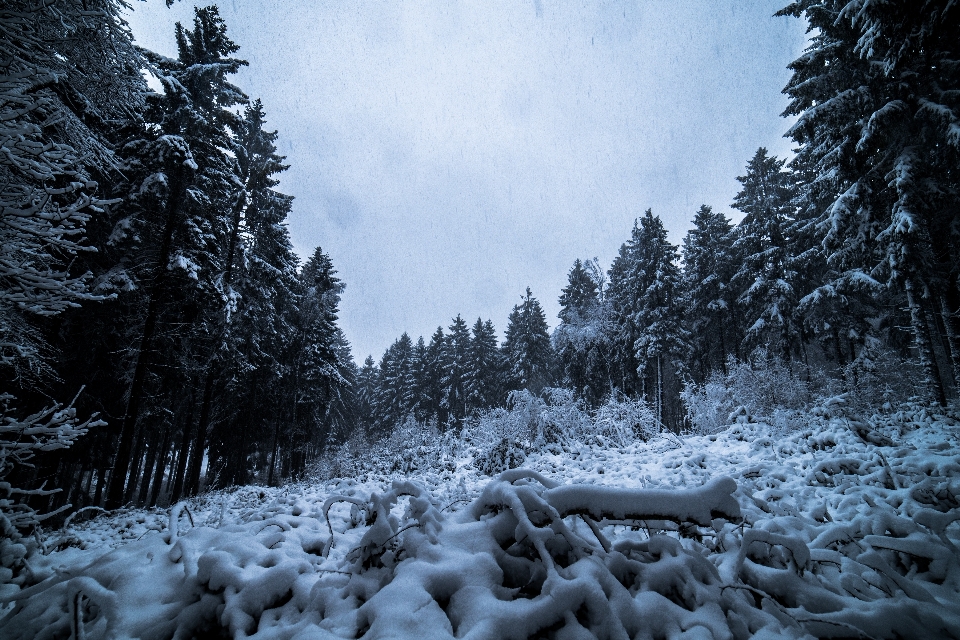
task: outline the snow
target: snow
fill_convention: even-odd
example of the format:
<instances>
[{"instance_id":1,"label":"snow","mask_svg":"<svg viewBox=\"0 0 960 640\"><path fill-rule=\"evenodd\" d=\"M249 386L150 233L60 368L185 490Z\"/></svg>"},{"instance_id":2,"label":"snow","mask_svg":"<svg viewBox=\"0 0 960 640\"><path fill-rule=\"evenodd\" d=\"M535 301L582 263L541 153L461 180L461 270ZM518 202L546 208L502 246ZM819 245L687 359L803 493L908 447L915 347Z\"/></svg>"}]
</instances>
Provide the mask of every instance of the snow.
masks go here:
<instances>
[{"instance_id":1,"label":"snow","mask_svg":"<svg viewBox=\"0 0 960 640\"><path fill-rule=\"evenodd\" d=\"M960 427L955 419L920 407L868 419L845 415L834 405L807 413L801 429L785 430L761 423L735 423L712 435L658 438L621 447L578 444L527 454L524 469L511 469L494 478L482 475L471 457L408 477L366 474L354 479L308 482L278 488L246 487L209 494L167 510L124 510L69 525L44 537L47 553L30 556L28 585L5 584L6 608L0 631L3 638L191 638L216 634L237 638L645 638L960 637Z\"/></svg>"}]
</instances>

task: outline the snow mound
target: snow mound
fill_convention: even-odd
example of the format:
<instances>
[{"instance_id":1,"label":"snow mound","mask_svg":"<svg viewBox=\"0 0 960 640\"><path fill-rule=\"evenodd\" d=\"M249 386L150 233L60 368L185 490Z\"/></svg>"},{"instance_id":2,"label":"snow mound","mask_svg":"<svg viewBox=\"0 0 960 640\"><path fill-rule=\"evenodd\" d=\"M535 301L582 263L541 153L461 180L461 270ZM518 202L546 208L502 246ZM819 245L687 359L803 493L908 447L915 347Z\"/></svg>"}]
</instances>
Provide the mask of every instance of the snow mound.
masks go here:
<instances>
[{"instance_id":1,"label":"snow mound","mask_svg":"<svg viewBox=\"0 0 960 640\"><path fill-rule=\"evenodd\" d=\"M451 477L399 478L300 490L297 494L254 488L240 489L222 502L175 507L161 528L158 513L123 518L138 524L141 537L106 551L83 547L104 526L87 523L61 535L70 542L33 566L36 583L11 596L0 629L3 638L403 638L695 638L832 637L837 638L960 637L960 552L957 547L960 515L960 463L955 425L917 417L892 419L883 425L828 415L804 431L778 435L762 424L738 424L714 436L645 443L619 449L582 448L528 457L530 468L509 470L484 481L464 462Z\"/></svg>"}]
</instances>

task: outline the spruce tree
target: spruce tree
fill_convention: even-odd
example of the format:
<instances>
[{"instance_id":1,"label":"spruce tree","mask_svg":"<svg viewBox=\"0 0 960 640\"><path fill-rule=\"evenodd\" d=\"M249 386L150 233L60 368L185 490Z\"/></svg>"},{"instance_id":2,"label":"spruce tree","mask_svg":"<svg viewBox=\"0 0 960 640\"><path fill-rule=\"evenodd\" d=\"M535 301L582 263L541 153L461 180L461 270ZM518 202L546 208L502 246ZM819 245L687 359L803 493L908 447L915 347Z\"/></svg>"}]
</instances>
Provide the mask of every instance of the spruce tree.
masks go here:
<instances>
[{"instance_id":1,"label":"spruce tree","mask_svg":"<svg viewBox=\"0 0 960 640\"><path fill-rule=\"evenodd\" d=\"M448 334L444 337L441 353L442 366L440 384L442 391L441 407L447 412L444 426L450 425L458 429L467 413L467 389L469 369L470 333L467 325L458 313L448 328Z\"/></svg>"},{"instance_id":2,"label":"spruce tree","mask_svg":"<svg viewBox=\"0 0 960 640\"><path fill-rule=\"evenodd\" d=\"M631 240L623 246L611 269L608 295L611 300L616 326L621 374L626 380L630 364L636 366L629 379L636 385L623 391L645 396L653 402L658 420L663 421L666 397L666 376L677 371L685 357L687 335L682 326L680 277L677 247L669 243L662 222L648 209L634 226ZM676 402L672 401L669 406L672 415Z\"/></svg>"},{"instance_id":3,"label":"spruce tree","mask_svg":"<svg viewBox=\"0 0 960 640\"><path fill-rule=\"evenodd\" d=\"M379 368L380 377L378 387L378 432L382 435L388 434L395 428L401 425L407 416L411 414L416 403L415 392L413 343L406 332L386 350L381 360Z\"/></svg>"},{"instance_id":4,"label":"spruce tree","mask_svg":"<svg viewBox=\"0 0 960 640\"><path fill-rule=\"evenodd\" d=\"M597 275L602 273L595 259L583 262L577 258L568 275L568 285L563 289L559 301L562 309L558 315L560 323L552 335L552 342L557 360L558 373L564 386L572 389L579 398L583 398L591 405L597 404L609 391L609 370L607 364L607 354L609 350L609 328L607 324L607 309L601 297L602 282L598 281Z\"/></svg>"},{"instance_id":5,"label":"spruce tree","mask_svg":"<svg viewBox=\"0 0 960 640\"><path fill-rule=\"evenodd\" d=\"M744 213L745 217L737 226L733 246L738 268L732 279L745 322L744 342L748 349L761 345L789 361L800 348L800 329L795 316L798 298L795 286L797 277L786 231L792 218L793 182L791 174L784 170L785 161L769 155L762 146L748 163L746 174L737 178L744 188L735 196L733 206Z\"/></svg>"},{"instance_id":6,"label":"spruce tree","mask_svg":"<svg viewBox=\"0 0 960 640\"><path fill-rule=\"evenodd\" d=\"M539 302L528 287L520 305L515 305L509 316L504 343L502 349L507 362L508 372L508 389L524 389L538 395L544 388L551 385L553 381L554 356L544 312Z\"/></svg>"},{"instance_id":7,"label":"spruce tree","mask_svg":"<svg viewBox=\"0 0 960 640\"><path fill-rule=\"evenodd\" d=\"M467 352L467 367L465 388L467 413L473 413L494 407L501 401L502 392L500 385L504 364L498 347L496 333L492 321L483 322L479 317L472 328L472 333Z\"/></svg>"},{"instance_id":8,"label":"spruce tree","mask_svg":"<svg viewBox=\"0 0 960 640\"><path fill-rule=\"evenodd\" d=\"M233 147L229 129L236 128L239 116L230 108L246 100L242 92L226 79L247 62L229 57L239 49L226 35L226 27L215 6L196 9L192 31L177 25L178 60L150 55L164 88L164 94L148 96L148 116L155 125L146 129L142 138L126 146L134 160L130 162L131 186L131 217L124 223L126 239L134 246L140 245L151 255L139 280L148 281L143 322L119 438L107 503L113 509L123 501L140 408L149 369L158 345L153 343L163 315L168 326L190 327L191 353L178 354L181 364L194 359L200 378L204 380L201 403L207 413L200 413L187 480L188 488L195 488L204 452L213 379L204 375L216 350L224 309L223 275L225 270L224 257L236 193L236 160L227 152Z\"/></svg>"},{"instance_id":9,"label":"spruce tree","mask_svg":"<svg viewBox=\"0 0 960 640\"><path fill-rule=\"evenodd\" d=\"M792 100L786 113L799 116L789 135L799 144L798 160L815 169L814 188L829 196L829 205L820 218L829 262L841 287L876 281L906 300L917 354L933 399L943 403L946 394L934 351L937 329L931 329L930 312L941 314L944 340L953 364L955 382L960 376L958 256L957 206L958 182L956 168L960 161L955 135L960 111L956 96L960 86L960 46L955 35L960 29L960 7L945 0L919 4L904 2L880 3L800 0L791 4L780 13L805 18L814 34L805 54L789 66L794 73L785 91Z\"/></svg>"},{"instance_id":10,"label":"spruce tree","mask_svg":"<svg viewBox=\"0 0 960 640\"><path fill-rule=\"evenodd\" d=\"M727 355L737 355L740 339L735 296L730 284L735 268L732 252L732 226L727 217L702 204L694 219L694 226L683 239L683 262L682 283L685 326L690 336L690 370L703 380L714 370L725 371Z\"/></svg>"}]
</instances>

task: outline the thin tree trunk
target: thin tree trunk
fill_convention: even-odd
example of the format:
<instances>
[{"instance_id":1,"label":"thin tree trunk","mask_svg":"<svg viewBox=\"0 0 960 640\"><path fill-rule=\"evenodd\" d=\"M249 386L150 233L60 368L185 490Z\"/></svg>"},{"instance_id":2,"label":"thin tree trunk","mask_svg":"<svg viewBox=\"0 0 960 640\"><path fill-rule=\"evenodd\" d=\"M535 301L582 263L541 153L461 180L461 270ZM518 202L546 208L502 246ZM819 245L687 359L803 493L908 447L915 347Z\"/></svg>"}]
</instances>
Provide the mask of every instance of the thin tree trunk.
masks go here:
<instances>
[{"instance_id":1,"label":"thin tree trunk","mask_svg":"<svg viewBox=\"0 0 960 640\"><path fill-rule=\"evenodd\" d=\"M148 505L152 507L157 504L161 489L164 475L164 471L169 451L170 430L168 426L163 429L162 443L158 450L156 469L152 483L152 489L150 493ZM172 476L173 467L171 464L170 475Z\"/></svg>"},{"instance_id":2,"label":"thin tree trunk","mask_svg":"<svg viewBox=\"0 0 960 640\"><path fill-rule=\"evenodd\" d=\"M191 398L189 402L189 410L186 419L183 423L181 444L178 453L176 470L174 475L173 484L173 488L171 494L171 504L178 502L183 492L186 465L191 439L191 431L194 409L193 399Z\"/></svg>"},{"instance_id":3,"label":"thin tree trunk","mask_svg":"<svg viewBox=\"0 0 960 640\"><path fill-rule=\"evenodd\" d=\"M155 429L151 431L151 436L148 442L147 456L142 475L142 479L140 483L137 501L137 506L144 506L148 498L152 480L154 467L157 462L157 457L159 441L159 434Z\"/></svg>"},{"instance_id":4,"label":"thin tree trunk","mask_svg":"<svg viewBox=\"0 0 960 640\"><path fill-rule=\"evenodd\" d=\"M946 342L949 352L951 363L954 385L957 390L960 391L960 337L957 325L957 313L952 311L946 295L940 297L941 313L942 320L946 337Z\"/></svg>"},{"instance_id":5,"label":"thin tree trunk","mask_svg":"<svg viewBox=\"0 0 960 640\"><path fill-rule=\"evenodd\" d=\"M277 455L279 444L280 422L279 415L275 420L275 431L274 435L271 459L271 463L268 476L268 486L273 486Z\"/></svg>"},{"instance_id":6,"label":"thin tree trunk","mask_svg":"<svg viewBox=\"0 0 960 640\"><path fill-rule=\"evenodd\" d=\"M185 494L194 495L199 492L200 475L206 446L206 439L209 422L210 399L212 395L213 379L212 368L208 368L204 385L201 408L191 461L188 479L185 484Z\"/></svg>"},{"instance_id":7,"label":"thin tree trunk","mask_svg":"<svg viewBox=\"0 0 960 640\"><path fill-rule=\"evenodd\" d=\"M726 334L725 324L722 313L718 315L719 329L720 360L720 367L725 377L728 373L726 365L727 354L727 350L725 342L725 332Z\"/></svg>"},{"instance_id":8,"label":"thin tree trunk","mask_svg":"<svg viewBox=\"0 0 960 640\"><path fill-rule=\"evenodd\" d=\"M135 439L135 447L131 458L133 465L129 471L129 477L126 483L126 488L123 497L123 504L129 504L133 501L144 460L143 453L146 443L146 433L138 433Z\"/></svg>"},{"instance_id":9,"label":"thin tree trunk","mask_svg":"<svg viewBox=\"0 0 960 640\"><path fill-rule=\"evenodd\" d=\"M86 475L86 479L84 485L82 489L82 494L85 498L88 504L90 500L90 492L93 478L95 474L95 470L91 467L88 471Z\"/></svg>"},{"instance_id":10,"label":"thin tree trunk","mask_svg":"<svg viewBox=\"0 0 960 640\"><path fill-rule=\"evenodd\" d=\"M94 506L98 506L102 504L103 496L104 491L103 491L106 480L106 476L108 471L106 467L100 467L98 471L96 489L93 504Z\"/></svg>"},{"instance_id":11,"label":"thin tree trunk","mask_svg":"<svg viewBox=\"0 0 960 640\"><path fill-rule=\"evenodd\" d=\"M844 355L842 349L841 338L835 325L832 329L832 334L835 348L835 352L840 369L844 368L846 364Z\"/></svg>"},{"instance_id":12,"label":"thin tree trunk","mask_svg":"<svg viewBox=\"0 0 960 640\"><path fill-rule=\"evenodd\" d=\"M126 479L143 390L150 358L150 350L159 315L159 296L165 286L168 271L166 267L171 254L173 235L176 224L177 214L185 189L182 177L182 169L178 163L177 168L172 172L171 181L177 191L168 198L164 232L155 269L153 282L148 295L147 312L134 367L134 372L120 429L119 441L105 507L109 510L118 508L123 500Z\"/></svg>"},{"instance_id":13,"label":"thin tree trunk","mask_svg":"<svg viewBox=\"0 0 960 640\"><path fill-rule=\"evenodd\" d=\"M911 322L918 354L918 360L924 375L926 385L934 400L941 405L946 405L945 395L934 353L929 331L925 310L915 294L912 281L908 279L905 286L908 305L910 310Z\"/></svg>"},{"instance_id":14,"label":"thin tree trunk","mask_svg":"<svg viewBox=\"0 0 960 640\"><path fill-rule=\"evenodd\" d=\"M663 424L663 395L662 372L662 356L658 354L657 359L657 378L656 401L656 411L658 423Z\"/></svg>"}]
</instances>

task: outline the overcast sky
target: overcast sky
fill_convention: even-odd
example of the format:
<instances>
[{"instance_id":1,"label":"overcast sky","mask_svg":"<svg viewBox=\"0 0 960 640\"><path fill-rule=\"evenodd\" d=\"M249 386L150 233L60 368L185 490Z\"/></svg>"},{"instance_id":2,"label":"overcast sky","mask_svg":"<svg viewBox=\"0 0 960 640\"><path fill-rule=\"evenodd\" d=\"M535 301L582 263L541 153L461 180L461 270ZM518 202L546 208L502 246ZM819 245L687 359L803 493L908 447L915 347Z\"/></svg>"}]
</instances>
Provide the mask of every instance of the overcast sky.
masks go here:
<instances>
[{"instance_id":1,"label":"overcast sky","mask_svg":"<svg viewBox=\"0 0 960 640\"><path fill-rule=\"evenodd\" d=\"M330 255L347 287L341 303L341 322L359 363L369 353L376 359L404 331L425 338L460 312L471 325L479 316L492 319L502 337L508 314L529 285L544 307L551 328L557 326L558 298L574 259L597 257L606 268L629 235L634 219L652 207L678 245L702 202L728 214L746 162L761 145L780 157L789 155L782 89L790 77L786 65L803 50L805 25L796 19L771 17L786 0L637 0L633 2L509 1L402 1L226 0L219 5L229 33L250 65L234 81L252 97L263 99L270 129L279 130L279 149L291 166L279 188L296 197L289 225L297 253L306 258L318 244ZM136 1L129 22L139 43L163 54L174 55L173 23L192 21L192 3L182 1L169 10L162 0Z\"/></svg>"}]
</instances>

